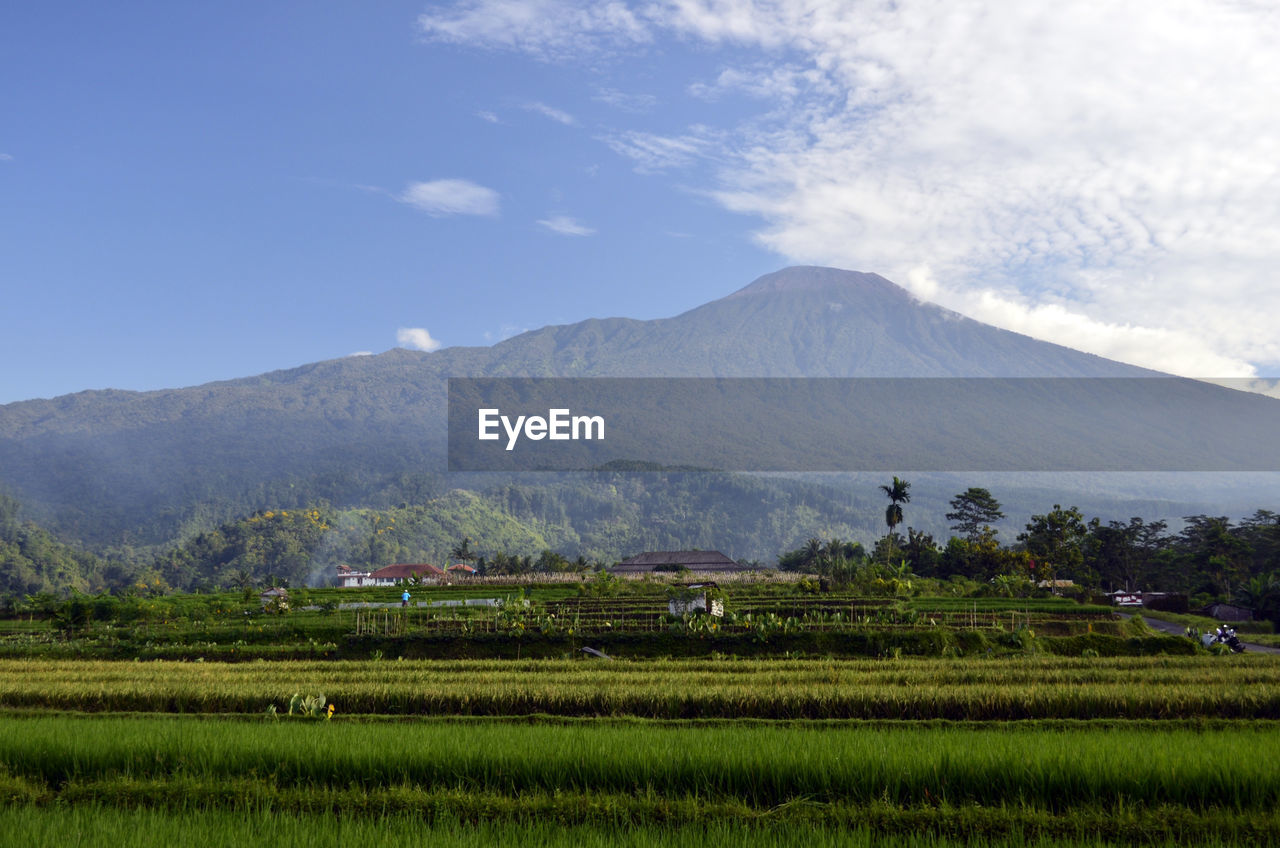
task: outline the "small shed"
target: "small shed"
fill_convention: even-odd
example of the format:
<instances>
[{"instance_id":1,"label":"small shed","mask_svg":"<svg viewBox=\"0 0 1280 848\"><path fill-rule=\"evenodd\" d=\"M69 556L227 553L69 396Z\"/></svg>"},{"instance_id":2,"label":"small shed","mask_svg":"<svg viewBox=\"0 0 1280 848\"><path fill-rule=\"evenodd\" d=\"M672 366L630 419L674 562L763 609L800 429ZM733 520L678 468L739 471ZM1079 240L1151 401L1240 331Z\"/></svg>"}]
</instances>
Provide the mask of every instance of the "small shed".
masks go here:
<instances>
[{"instance_id":1,"label":"small shed","mask_svg":"<svg viewBox=\"0 0 1280 848\"><path fill-rule=\"evenodd\" d=\"M1203 614L1216 620L1227 622L1252 621L1254 617L1253 610L1248 608L1225 603L1216 603L1210 605L1202 610Z\"/></svg>"},{"instance_id":2,"label":"small shed","mask_svg":"<svg viewBox=\"0 0 1280 848\"><path fill-rule=\"evenodd\" d=\"M724 617L724 601L713 591L719 587L713 582L705 582L673 587L673 596L669 599L668 610L671 615L680 616L688 614L707 614L718 617Z\"/></svg>"},{"instance_id":3,"label":"small shed","mask_svg":"<svg viewBox=\"0 0 1280 848\"><path fill-rule=\"evenodd\" d=\"M448 576L453 577L471 577L476 575L477 569L469 564L463 563L459 563L448 566L445 570Z\"/></svg>"},{"instance_id":4,"label":"small shed","mask_svg":"<svg viewBox=\"0 0 1280 848\"><path fill-rule=\"evenodd\" d=\"M275 606L287 608L289 597L289 591L285 588L279 587L275 587L262 592L259 597L263 607Z\"/></svg>"}]
</instances>

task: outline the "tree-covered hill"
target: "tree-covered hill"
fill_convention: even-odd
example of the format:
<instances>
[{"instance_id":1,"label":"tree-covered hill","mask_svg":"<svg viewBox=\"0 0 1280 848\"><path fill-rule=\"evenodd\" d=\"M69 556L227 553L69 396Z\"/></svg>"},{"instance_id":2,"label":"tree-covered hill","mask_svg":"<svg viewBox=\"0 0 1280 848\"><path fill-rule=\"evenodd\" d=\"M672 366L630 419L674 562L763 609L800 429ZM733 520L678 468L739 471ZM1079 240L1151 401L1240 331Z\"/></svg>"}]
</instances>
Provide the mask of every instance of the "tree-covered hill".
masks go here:
<instances>
[{"instance_id":1,"label":"tree-covered hill","mask_svg":"<svg viewBox=\"0 0 1280 848\"><path fill-rule=\"evenodd\" d=\"M24 515L62 538L99 551L170 545L257 511L307 508L325 502L341 508L388 508L402 503L425 507L455 489L469 490L489 504L506 487L545 488L546 477L445 474L446 381L453 376L676 376L844 377L1139 376L1147 372L982 324L918 300L880 276L821 268L791 268L764 277L732 295L671 318L648 321L613 318L542 328L485 348L451 348L428 354L397 349L377 356L352 357L236 380L155 392L98 391L0 406L0 486L22 501ZM577 484L558 481L566 506L555 531L537 529L537 534L601 556L648 538L718 547L738 546L747 557L777 555L764 540L787 544L783 530L770 525L773 508L761 512L733 499L697 501L695 513L622 531L592 515L592 499L569 494ZM1218 500L1223 492L1236 493L1250 509L1279 491L1273 475L1243 491L1232 478L1193 498L1184 480L1153 479L1137 496L1145 503L1178 502L1180 513L1237 509ZM644 508L622 501L616 509L671 516L688 497L680 486L647 482L628 495L652 502ZM959 483L947 483L908 520L921 528L942 523L937 504ZM1126 497L1103 479L1086 487L1096 503L1115 503L1115 517L1127 517ZM1017 484L1003 488L1011 513L1029 512L1063 493L1019 500ZM929 422L903 421L882 436L903 443L920 437ZM820 515L835 526L874 524L874 508L864 515ZM697 521L728 529L729 536L712 538ZM856 482L844 486L846 502L867 487ZM1054 490L1054 482L1038 479L1030 484L1040 491ZM1087 429L1087 409L1078 420Z\"/></svg>"}]
</instances>

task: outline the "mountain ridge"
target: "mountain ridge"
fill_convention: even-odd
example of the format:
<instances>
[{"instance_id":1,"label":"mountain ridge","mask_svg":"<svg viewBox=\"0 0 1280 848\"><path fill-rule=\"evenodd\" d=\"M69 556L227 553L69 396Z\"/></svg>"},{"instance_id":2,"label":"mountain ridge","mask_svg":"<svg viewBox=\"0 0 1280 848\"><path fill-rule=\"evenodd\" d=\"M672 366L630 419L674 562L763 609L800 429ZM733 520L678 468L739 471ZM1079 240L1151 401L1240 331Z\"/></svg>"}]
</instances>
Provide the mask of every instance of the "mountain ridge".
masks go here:
<instances>
[{"instance_id":1,"label":"mountain ridge","mask_svg":"<svg viewBox=\"0 0 1280 848\"><path fill-rule=\"evenodd\" d=\"M94 403L131 403L140 399L177 409L197 405L218 389L235 388L247 390L293 384L309 376L361 375L361 362L395 367L424 366L451 372L460 365L476 373L453 373L449 376L551 376L527 365L528 374L501 362L515 355L538 362L539 351L553 344L549 365L557 365L557 376L689 376L690 363L682 360L675 373L661 373L657 368L672 358L658 355L668 341L640 345L637 332L684 333L689 324L742 301L755 301L754 307L737 314L738 324L722 329L720 341L731 332L748 334L775 305L774 298L826 293L838 299L806 304L806 313L840 313L850 306L868 307L868 296L875 298L870 317L882 322L891 308L922 311L929 317L895 326L896 340L908 348L913 340L901 335L929 326L954 322L969 331L981 327L988 345L993 338L1022 346L1028 342L1063 355L1055 367L1044 352L998 368L988 362L978 367L968 357L976 351L950 350L967 368L950 369L933 362L930 369L941 373L894 373L897 368L867 372L881 362L873 356L821 374L784 367L762 368L776 373L747 372L739 361L734 373L704 373L696 376L837 376L841 377L866 376L1155 376L1159 373L988 325L920 299L880 275L815 266L792 266L760 277L730 294L670 317L644 320L623 317L593 318L531 330L489 346L453 346L430 353L394 348L379 354L341 357L240 377L187 386L138 391L113 388L88 390L47 398L33 398L0 405L0 437L14 435L15 422L51 424ZM628 361L621 367L593 367L579 361L584 353L598 354L610 342L647 357L645 365ZM577 358L566 361L562 347Z\"/></svg>"},{"instance_id":2,"label":"mountain ridge","mask_svg":"<svg viewBox=\"0 0 1280 848\"><path fill-rule=\"evenodd\" d=\"M452 347L429 353L395 349L378 355L347 357L192 387L139 392L108 389L0 405L0 486L22 501L27 511L59 532L100 544L136 535L157 542L212 503L231 514L275 506L271 499L306 494L336 502L359 502L387 481L408 474L435 474L444 470L446 385L450 376L681 377L1094 377L1151 376L1155 373L992 327L922 301L879 275L810 266L781 269L721 298L671 317L643 321L626 318L592 319L537 329L487 347Z\"/></svg>"}]
</instances>

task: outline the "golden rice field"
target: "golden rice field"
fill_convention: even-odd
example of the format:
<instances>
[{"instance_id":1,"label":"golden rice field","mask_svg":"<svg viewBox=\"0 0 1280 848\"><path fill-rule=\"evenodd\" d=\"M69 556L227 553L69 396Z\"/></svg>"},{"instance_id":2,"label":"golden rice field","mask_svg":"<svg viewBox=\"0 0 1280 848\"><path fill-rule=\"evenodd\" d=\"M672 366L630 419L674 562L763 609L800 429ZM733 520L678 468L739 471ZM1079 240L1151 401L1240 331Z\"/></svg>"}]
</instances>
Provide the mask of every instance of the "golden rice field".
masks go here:
<instances>
[{"instance_id":1,"label":"golden rice field","mask_svg":"<svg viewBox=\"0 0 1280 848\"><path fill-rule=\"evenodd\" d=\"M1280 657L1247 654L1238 656L1075 658L1024 655L990 659L796 660L601 661L595 659L531 661L259 661L237 664L163 661L137 662L86 660L0 660L0 704L9 709L179 713L260 713L270 704L286 703L293 693L324 694L342 714L508 716L538 714L565 716L634 716L648 718L873 719L942 719L977 721L1037 719L1280 719Z\"/></svg>"}]
</instances>

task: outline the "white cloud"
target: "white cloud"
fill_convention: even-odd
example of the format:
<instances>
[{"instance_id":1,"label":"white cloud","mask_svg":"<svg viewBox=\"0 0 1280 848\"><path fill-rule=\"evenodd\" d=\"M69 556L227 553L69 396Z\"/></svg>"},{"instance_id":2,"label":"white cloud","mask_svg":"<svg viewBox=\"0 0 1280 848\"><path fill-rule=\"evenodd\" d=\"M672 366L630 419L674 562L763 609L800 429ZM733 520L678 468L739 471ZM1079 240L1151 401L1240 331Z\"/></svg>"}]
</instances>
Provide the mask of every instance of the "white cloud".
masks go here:
<instances>
[{"instance_id":1,"label":"white cloud","mask_svg":"<svg viewBox=\"0 0 1280 848\"><path fill-rule=\"evenodd\" d=\"M463 0L451 7L435 9L420 16L418 22L423 37L430 41L479 45L499 49L519 50L544 60L577 58L646 43L652 37L639 16L620 0Z\"/></svg>"},{"instance_id":2,"label":"white cloud","mask_svg":"<svg viewBox=\"0 0 1280 848\"><path fill-rule=\"evenodd\" d=\"M1280 399L1280 379L1269 378L1265 379L1254 379L1214 379L1208 381L1240 391L1245 391Z\"/></svg>"},{"instance_id":3,"label":"white cloud","mask_svg":"<svg viewBox=\"0 0 1280 848\"><path fill-rule=\"evenodd\" d=\"M14 157L11 154L0 152L0 161L12 161Z\"/></svg>"},{"instance_id":4,"label":"white cloud","mask_svg":"<svg viewBox=\"0 0 1280 848\"><path fill-rule=\"evenodd\" d=\"M370 351L356 351L347 355L348 358L353 357L359 357L372 356L374 352Z\"/></svg>"},{"instance_id":5,"label":"white cloud","mask_svg":"<svg viewBox=\"0 0 1280 848\"><path fill-rule=\"evenodd\" d=\"M443 179L434 181L410 183L396 199L436 217L455 215L472 215L493 216L498 214L500 201L496 191L463 179Z\"/></svg>"},{"instance_id":6,"label":"white cloud","mask_svg":"<svg viewBox=\"0 0 1280 848\"><path fill-rule=\"evenodd\" d=\"M429 352L435 351L441 347L441 343L432 337L425 328L399 328L396 335L397 343L402 346L413 349Z\"/></svg>"},{"instance_id":7,"label":"white cloud","mask_svg":"<svg viewBox=\"0 0 1280 848\"><path fill-rule=\"evenodd\" d=\"M561 215L557 215L546 219L541 219L536 222L544 228L557 234L571 236L588 236L596 234L596 230L585 225L573 218Z\"/></svg>"},{"instance_id":8,"label":"white cloud","mask_svg":"<svg viewBox=\"0 0 1280 848\"><path fill-rule=\"evenodd\" d=\"M763 220L757 239L789 260L877 271L974 317L1097 353L1189 375L1246 374L1280 366L1280 336L1273 328L1280 305L1280 112L1273 104L1280 82L1280 5L1226 0L1173 0L1169 3L1101 4L1087 0L996 4L946 0L661 0L631 3L468 0L422 22L427 38L524 51L542 60L641 48L656 40L669 52L677 42L726 47L727 65L711 80L689 80L689 92L712 102L734 93L760 99L758 115L694 133L655 127L603 133L601 140L647 173L702 165L721 205Z\"/></svg>"},{"instance_id":9,"label":"white cloud","mask_svg":"<svg viewBox=\"0 0 1280 848\"><path fill-rule=\"evenodd\" d=\"M497 114L491 111L485 110L480 110L474 113L480 119L493 124L499 124L501 121Z\"/></svg>"},{"instance_id":10,"label":"white cloud","mask_svg":"<svg viewBox=\"0 0 1280 848\"><path fill-rule=\"evenodd\" d=\"M523 108L528 111L534 112L542 115L552 120L571 127L577 123L576 119L568 113L550 106L541 102L535 101L524 104Z\"/></svg>"},{"instance_id":11,"label":"white cloud","mask_svg":"<svg viewBox=\"0 0 1280 848\"><path fill-rule=\"evenodd\" d=\"M655 173L693 165L696 161L713 153L714 142L704 127L696 127L693 133L677 136L668 136L640 131L628 131L604 135L599 138L618 154L632 160L636 171L643 173Z\"/></svg>"},{"instance_id":12,"label":"white cloud","mask_svg":"<svg viewBox=\"0 0 1280 848\"><path fill-rule=\"evenodd\" d=\"M657 97L651 94L643 93L630 93L611 88L600 88L592 99L624 111L636 113L651 111L658 103Z\"/></svg>"},{"instance_id":13,"label":"white cloud","mask_svg":"<svg viewBox=\"0 0 1280 848\"><path fill-rule=\"evenodd\" d=\"M772 66L768 65L758 65L746 68L726 68L710 83L699 81L688 86L689 94L702 99L713 100L732 93L741 93L751 97L767 100L773 99L791 101L803 95L812 96L819 92L828 96L839 94L839 89L824 72L816 68L805 68L793 65Z\"/></svg>"}]
</instances>

